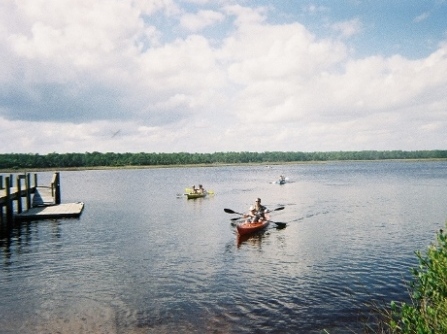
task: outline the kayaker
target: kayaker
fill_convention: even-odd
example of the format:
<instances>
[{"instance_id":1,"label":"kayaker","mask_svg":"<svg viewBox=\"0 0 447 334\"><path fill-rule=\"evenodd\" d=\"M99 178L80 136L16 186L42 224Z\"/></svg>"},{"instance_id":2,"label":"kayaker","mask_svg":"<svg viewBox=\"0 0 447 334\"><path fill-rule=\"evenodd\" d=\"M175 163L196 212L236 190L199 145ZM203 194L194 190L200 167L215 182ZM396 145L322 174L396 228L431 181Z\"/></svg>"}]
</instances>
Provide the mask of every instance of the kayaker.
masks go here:
<instances>
[{"instance_id":1,"label":"kayaker","mask_svg":"<svg viewBox=\"0 0 447 334\"><path fill-rule=\"evenodd\" d=\"M206 191L201 184L199 184L198 193L202 193L202 194L206 193Z\"/></svg>"},{"instance_id":2,"label":"kayaker","mask_svg":"<svg viewBox=\"0 0 447 334\"><path fill-rule=\"evenodd\" d=\"M194 184L192 187L192 193L198 193L198 190Z\"/></svg>"},{"instance_id":3,"label":"kayaker","mask_svg":"<svg viewBox=\"0 0 447 334\"><path fill-rule=\"evenodd\" d=\"M261 200L262 199L258 198L255 200L255 204L251 206L248 214L247 214L243 216L250 219L252 223L258 222L261 222L265 220L265 213L268 213L269 211L265 206L261 205Z\"/></svg>"}]
</instances>

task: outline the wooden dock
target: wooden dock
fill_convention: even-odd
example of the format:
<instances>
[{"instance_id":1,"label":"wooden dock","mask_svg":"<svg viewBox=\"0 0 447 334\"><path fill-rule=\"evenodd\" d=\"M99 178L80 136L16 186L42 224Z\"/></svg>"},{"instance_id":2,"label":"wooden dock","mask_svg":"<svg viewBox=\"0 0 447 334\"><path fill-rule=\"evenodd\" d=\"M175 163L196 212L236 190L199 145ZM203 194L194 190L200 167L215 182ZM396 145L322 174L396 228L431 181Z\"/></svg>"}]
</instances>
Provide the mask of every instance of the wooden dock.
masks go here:
<instances>
[{"instance_id":1,"label":"wooden dock","mask_svg":"<svg viewBox=\"0 0 447 334\"><path fill-rule=\"evenodd\" d=\"M53 194L52 188L50 187L41 186L35 188L32 204L32 207L38 207L51 205L55 204L55 200Z\"/></svg>"},{"instance_id":2,"label":"wooden dock","mask_svg":"<svg viewBox=\"0 0 447 334\"><path fill-rule=\"evenodd\" d=\"M81 213L84 206L84 202L79 202L75 203L70 203L37 207L30 209L25 212L16 215L16 220L31 220L44 219L57 218L78 217Z\"/></svg>"},{"instance_id":3,"label":"wooden dock","mask_svg":"<svg viewBox=\"0 0 447 334\"><path fill-rule=\"evenodd\" d=\"M15 220L31 220L66 217L76 217L81 214L84 206L82 202L61 204L60 177L59 173L55 172L52 179L50 186L38 186L37 179L37 174L34 174L34 184L31 184L31 178L30 174L22 174L16 175L16 187L13 186L13 175L6 176L0 175L0 216L3 222L3 216L4 207L6 210L6 221L11 222ZM26 209L24 212L22 198L26 198Z\"/></svg>"}]
</instances>

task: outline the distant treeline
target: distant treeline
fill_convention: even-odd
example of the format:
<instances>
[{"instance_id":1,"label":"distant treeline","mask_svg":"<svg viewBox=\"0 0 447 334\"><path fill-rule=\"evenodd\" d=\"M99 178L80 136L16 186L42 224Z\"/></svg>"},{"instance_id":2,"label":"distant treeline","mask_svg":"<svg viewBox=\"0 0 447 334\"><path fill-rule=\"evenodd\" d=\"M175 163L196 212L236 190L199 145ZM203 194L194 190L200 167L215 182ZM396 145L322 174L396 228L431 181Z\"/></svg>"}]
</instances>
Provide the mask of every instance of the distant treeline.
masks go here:
<instances>
[{"instance_id":1,"label":"distant treeline","mask_svg":"<svg viewBox=\"0 0 447 334\"><path fill-rule=\"evenodd\" d=\"M174 153L105 153L97 152L75 153L52 153L44 155L36 154L0 154L0 169L48 168L105 167L146 166L178 165L221 164L268 163L304 162L315 161L358 160L416 159L447 159L447 150L437 150L407 151L395 150L393 151L349 151L327 152L253 152L226 152L204 153L188 153L184 152Z\"/></svg>"}]
</instances>

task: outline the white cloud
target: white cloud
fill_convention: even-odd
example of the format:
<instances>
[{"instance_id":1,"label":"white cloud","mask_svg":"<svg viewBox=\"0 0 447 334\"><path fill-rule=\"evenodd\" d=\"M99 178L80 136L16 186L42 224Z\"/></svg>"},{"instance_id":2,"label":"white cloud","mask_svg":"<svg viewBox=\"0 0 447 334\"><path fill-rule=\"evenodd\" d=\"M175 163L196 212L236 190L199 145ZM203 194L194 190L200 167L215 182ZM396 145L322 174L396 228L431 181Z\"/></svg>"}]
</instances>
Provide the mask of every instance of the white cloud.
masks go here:
<instances>
[{"instance_id":1,"label":"white cloud","mask_svg":"<svg viewBox=\"0 0 447 334\"><path fill-rule=\"evenodd\" d=\"M132 2L136 8L139 8L144 14L149 15L153 15L158 12L162 12L169 16L178 14L182 11L176 4L174 0L149 0L151 1L143 0L133 0Z\"/></svg>"},{"instance_id":2,"label":"white cloud","mask_svg":"<svg viewBox=\"0 0 447 334\"><path fill-rule=\"evenodd\" d=\"M427 19L430 15L430 13L429 12L425 12L419 15L415 18L414 19L413 21L416 23L422 22L423 21Z\"/></svg>"},{"instance_id":3,"label":"white cloud","mask_svg":"<svg viewBox=\"0 0 447 334\"><path fill-rule=\"evenodd\" d=\"M235 24L237 26L246 26L252 24L257 24L261 23L265 21L268 10L268 8L264 7L251 8L238 5L228 5L223 8L224 12L228 15L232 15L236 17Z\"/></svg>"},{"instance_id":4,"label":"white cloud","mask_svg":"<svg viewBox=\"0 0 447 334\"><path fill-rule=\"evenodd\" d=\"M328 12L329 10L329 8L325 6L319 5L311 4L304 7L303 8L303 12L311 14L314 14L324 12Z\"/></svg>"},{"instance_id":5,"label":"white cloud","mask_svg":"<svg viewBox=\"0 0 447 334\"><path fill-rule=\"evenodd\" d=\"M444 94L447 83L447 44L440 42L437 50L427 57L412 60L400 55L381 57L373 55L353 59L343 39L318 37L299 22L274 24L269 21L269 9L265 7L250 8L233 4L211 9L210 2L189 2L203 4L207 9L197 8L194 15L189 14L174 1L57 1L43 9L43 0L14 1L6 0L0 3L0 138L3 152L137 151L175 151L284 150L413 149L447 146L447 99ZM166 39L167 32L159 29L158 21L171 19L195 33ZM340 21L332 26L344 38L360 33L363 25L357 18L347 21ZM208 37L201 29L224 22L231 25L216 43L216 36ZM327 8L307 8L314 13ZM6 138L20 138L18 144Z\"/></svg>"},{"instance_id":6,"label":"white cloud","mask_svg":"<svg viewBox=\"0 0 447 334\"><path fill-rule=\"evenodd\" d=\"M331 28L335 31L339 32L340 33L342 37L350 37L357 34L361 31L362 25L359 19L356 19L358 18L347 21L339 22L332 24Z\"/></svg>"},{"instance_id":7,"label":"white cloud","mask_svg":"<svg viewBox=\"0 0 447 334\"><path fill-rule=\"evenodd\" d=\"M180 25L190 31L195 32L199 31L208 26L214 25L216 23L222 22L225 18L223 14L216 11L208 10L202 10L194 14L187 14L183 15L180 21Z\"/></svg>"}]
</instances>

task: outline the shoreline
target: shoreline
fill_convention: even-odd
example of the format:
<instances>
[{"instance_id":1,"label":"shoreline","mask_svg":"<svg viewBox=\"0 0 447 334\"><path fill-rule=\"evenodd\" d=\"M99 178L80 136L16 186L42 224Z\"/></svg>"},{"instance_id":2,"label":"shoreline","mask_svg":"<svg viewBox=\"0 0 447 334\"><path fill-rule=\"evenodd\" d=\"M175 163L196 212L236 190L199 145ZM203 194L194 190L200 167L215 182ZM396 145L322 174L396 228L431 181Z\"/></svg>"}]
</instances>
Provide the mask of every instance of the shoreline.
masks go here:
<instances>
[{"instance_id":1,"label":"shoreline","mask_svg":"<svg viewBox=\"0 0 447 334\"><path fill-rule=\"evenodd\" d=\"M79 167L66 167L44 168L28 168L6 169L0 169L0 173L16 173L39 172L62 171L75 171L98 170L110 170L125 169L129 170L134 169L148 169L171 168L208 168L217 167L240 166L263 166L270 167L268 166L289 165L312 164L345 163L362 162L378 162L376 163L385 162L432 162L447 161L447 158L429 158L425 159L387 159L365 160L338 160L316 161L304 161L282 162L261 162L239 163L223 163L201 164L190 164L168 165L149 165L141 166L137 165L121 166L101 166Z\"/></svg>"}]
</instances>

